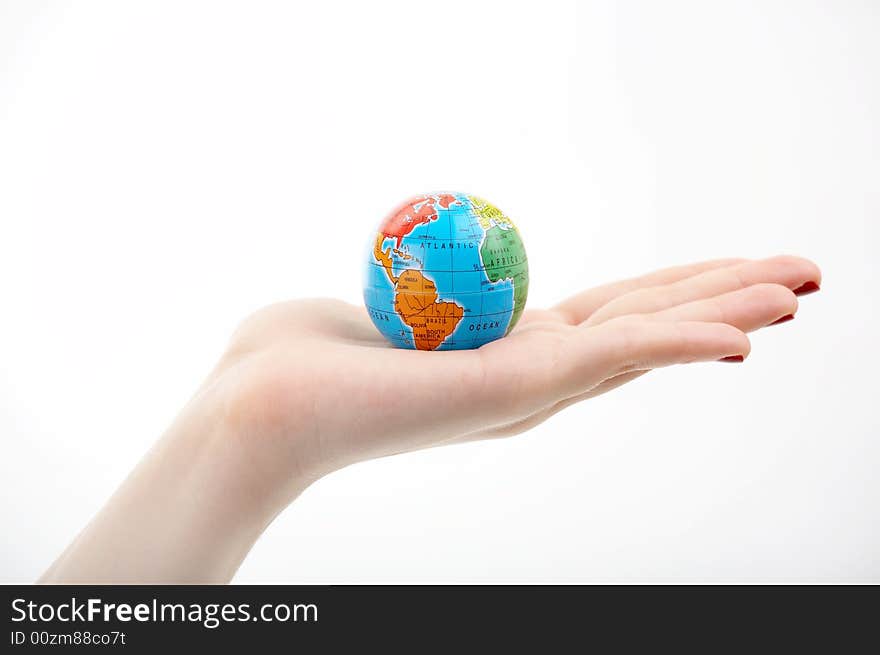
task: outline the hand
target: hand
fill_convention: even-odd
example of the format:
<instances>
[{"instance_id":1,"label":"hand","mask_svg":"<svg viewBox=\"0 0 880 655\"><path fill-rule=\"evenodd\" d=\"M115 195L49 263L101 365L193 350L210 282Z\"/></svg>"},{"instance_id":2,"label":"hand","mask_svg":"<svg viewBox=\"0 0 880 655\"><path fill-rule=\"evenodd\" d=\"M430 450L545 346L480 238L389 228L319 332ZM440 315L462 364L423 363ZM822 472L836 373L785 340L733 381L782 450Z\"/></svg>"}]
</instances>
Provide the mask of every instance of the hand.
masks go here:
<instances>
[{"instance_id":1,"label":"hand","mask_svg":"<svg viewBox=\"0 0 880 655\"><path fill-rule=\"evenodd\" d=\"M226 353L180 418L97 518L47 574L45 580L102 579L196 581L229 579L263 528L312 481L354 462L437 445L516 434L537 425L565 407L619 387L653 369L676 364L745 358L751 352L747 333L796 314L797 294L818 289L821 273L813 263L796 257L778 257L761 261L720 260L669 269L583 292L548 310L529 310L511 335L473 351L424 352L392 349L374 328L364 309L333 300L296 301L269 306L246 320L236 333ZM139 566L138 552L128 554L116 568L93 555L126 523L125 514L137 510L141 522L126 532L168 559L159 566ZM208 542L210 556L198 559Z\"/></svg>"},{"instance_id":2,"label":"hand","mask_svg":"<svg viewBox=\"0 0 880 655\"><path fill-rule=\"evenodd\" d=\"M749 356L750 346L746 334L797 312L798 302L793 290L821 280L818 268L808 260L780 257L762 261L722 260L669 269L581 293L551 309L529 311L509 337L470 351L421 352L391 348L372 325L363 308L332 300L296 301L267 307L245 321L234 338L220 370L237 378L230 402L239 431L273 436L288 447L295 442L296 465L319 475L361 460L452 442L516 434L534 426L566 406L617 388L650 370L669 365ZM274 462L278 452L265 453Z\"/></svg>"}]
</instances>

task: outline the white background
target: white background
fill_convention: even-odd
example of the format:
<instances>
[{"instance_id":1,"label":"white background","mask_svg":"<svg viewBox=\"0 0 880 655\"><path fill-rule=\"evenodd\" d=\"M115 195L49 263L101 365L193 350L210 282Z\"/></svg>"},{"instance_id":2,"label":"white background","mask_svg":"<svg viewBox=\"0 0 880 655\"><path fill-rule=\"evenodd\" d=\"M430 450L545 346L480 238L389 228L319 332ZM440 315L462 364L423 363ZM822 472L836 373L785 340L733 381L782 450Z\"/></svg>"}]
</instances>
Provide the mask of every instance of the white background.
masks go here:
<instances>
[{"instance_id":1,"label":"white background","mask_svg":"<svg viewBox=\"0 0 880 655\"><path fill-rule=\"evenodd\" d=\"M658 3L444 2L429 3L1 2L0 19L0 582L35 579L105 500L189 397L242 317L263 304L287 298L334 295L358 303L364 244L379 219L400 200L421 190L452 189L478 193L498 204L518 222L529 250L533 307L546 305L582 288L667 265L720 256L760 257L788 251L814 258L825 270L823 292L804 299L795 322L754 335L752 357L742 366L706 364L654 373L612 394L580 406L513 440L440 449L358 465L318 482L273 524L242 567L237 582L627 582L880 581L880 424L877 417L880 306L880 7L874 2Z\"/></svg>"}]
</instances>

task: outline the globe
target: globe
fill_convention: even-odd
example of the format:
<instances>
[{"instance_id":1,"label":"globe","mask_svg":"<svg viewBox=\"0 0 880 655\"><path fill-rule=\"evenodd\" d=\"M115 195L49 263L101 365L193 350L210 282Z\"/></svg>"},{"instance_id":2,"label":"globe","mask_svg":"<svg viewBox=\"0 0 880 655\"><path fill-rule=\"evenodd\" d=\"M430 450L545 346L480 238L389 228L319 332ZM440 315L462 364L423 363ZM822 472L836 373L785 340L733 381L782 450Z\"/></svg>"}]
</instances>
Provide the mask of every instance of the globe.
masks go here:
<instances>
[{"instance_id":1,"label":"globe","mask_svg":"<svg viewBox=\"0 0 880 655\"><path fill-rule=\"evenodd\" d=\"M370 241L364 285L364 300L373 323L391 344L400 348L427 350L473 349L507 335L519 321L527 302L529 279L526 252L518 230L511 219L494 205L478 197L461 193L437 193L411 198L389 214Z\"/></svg>"}]
</instances>

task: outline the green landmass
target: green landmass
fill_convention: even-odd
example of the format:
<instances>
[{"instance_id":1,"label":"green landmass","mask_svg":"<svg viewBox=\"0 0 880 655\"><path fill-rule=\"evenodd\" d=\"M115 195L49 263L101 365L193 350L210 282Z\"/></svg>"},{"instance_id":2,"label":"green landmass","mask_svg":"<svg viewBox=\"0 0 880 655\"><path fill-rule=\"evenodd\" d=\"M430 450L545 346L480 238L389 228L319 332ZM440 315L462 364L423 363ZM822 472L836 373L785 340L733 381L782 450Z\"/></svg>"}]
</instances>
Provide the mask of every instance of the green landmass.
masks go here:
<instances>
[{"instance_id":1,"label":"green landmass","mask_svg":"<svg viewBox=\"0 0 880 655\"><path fill-rule=\"evenodd\" d=\"M528 294L529 281L527 260L524 246L515 228L503 229L497 225L487 230L483 244L480 251L487 277L493 283L508 279L512 280L514 289L514 310L507 330L508 334L518 322L524 310Z\"/></svg>"}]
</instances>

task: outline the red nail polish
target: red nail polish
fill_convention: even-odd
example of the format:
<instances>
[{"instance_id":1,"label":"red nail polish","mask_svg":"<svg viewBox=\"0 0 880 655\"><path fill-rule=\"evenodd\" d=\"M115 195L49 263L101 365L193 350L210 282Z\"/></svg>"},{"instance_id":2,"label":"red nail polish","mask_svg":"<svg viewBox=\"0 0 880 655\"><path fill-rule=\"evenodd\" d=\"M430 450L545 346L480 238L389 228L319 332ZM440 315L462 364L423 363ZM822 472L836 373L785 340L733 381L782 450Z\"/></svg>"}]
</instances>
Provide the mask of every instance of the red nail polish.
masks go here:
<instances>
[{"instance_id":1,"label":"red nail polish","mask_svg":"<svg viewBox=\"0 0 880 655\"><path fill-rule=\"evenodd\" d=\"M798 296L808 295L808 294L816 292L820 290L820 286L815 282L811 281L808 281L799 287L793 290L793 293Z\"/></svg>"},{"instance_id":2,"label":"red nail polish","mask_svg":"<svg viewBox=\"0 0 880 655\"><path fill-rule=\"evenodd\" d=\"M740 355L735 355L733 356L729 356L718 360L719 362L734 363L740 363L744 362L744 356Z\"/></svg>"},{"instance_id":3,"label":"red nail polish","mask_svg":"<svg viewBox=\"0 0 880 655\"><path fill-rule=\"evenodd\" d=\"M780 318L775 321L767 325L770 326L776 325L788 322L794 319L794 315L790 314Z\"/></svg>"}]
</instances>

